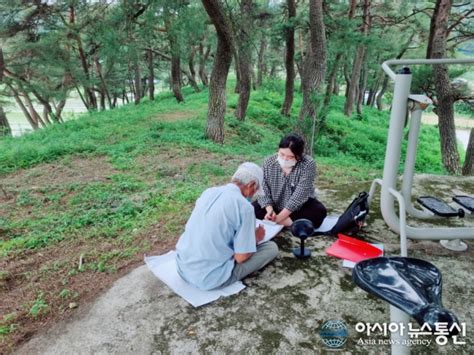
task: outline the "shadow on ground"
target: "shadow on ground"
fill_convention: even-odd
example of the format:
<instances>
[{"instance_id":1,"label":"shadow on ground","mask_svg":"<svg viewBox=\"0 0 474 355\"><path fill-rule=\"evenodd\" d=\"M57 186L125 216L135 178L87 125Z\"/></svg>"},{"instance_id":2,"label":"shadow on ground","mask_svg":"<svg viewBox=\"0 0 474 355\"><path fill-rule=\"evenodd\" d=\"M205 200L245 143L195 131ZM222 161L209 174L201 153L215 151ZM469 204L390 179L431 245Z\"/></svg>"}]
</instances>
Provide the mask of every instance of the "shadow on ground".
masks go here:
<instances>
[{"instance_id":1,"label":"shadow on ground","mask_svg":"<svg viewBox=\"0 0 474 355\"><path fill-rule=\"evenodd\" d=\"M26 354L41 353L228 353L308 353L321 352L327 349L318 333L324 322L331 319L342 320L347 324L350 336L340 352L361 353L390 353L389 337L378 331L368 336L355 330L357 322L389 323L389 308L387 304L365 293L352 282L350 269L343 268L341 260L326 255L324 251L334 240L328 236L310 239L306 245L312 249L312 258L302 261L294 258L291 251L299 242L287 232L275 238L280 248L280 254L276 261L254 277L245 280L248 287L238 295L218 300L212 304L195 309L176 295L142 266L116 282L108 292L104 294L74 319L56 326L44 334L40 334L19 349L18 353ZM468 252L456 253L442 248L437 241L409 242L409 256L425 259L433 263L441 270L444 282L443 299L445 307L453 311L466 326L467 335L458 339L462 344L436 345L434 336L419 336L426 341L430 341L430 345L413 345L412 353L474 353L473 329L474 241L470 240ZM446 200L454 193L474 194L474 178L456 178L421 176L416 181L415 195L434 194ZM372 209L366 230L358 236L367 241L384 243L387 256L399 254L398 237L385 226L378 211L379 203L377 197L372 204ZM368 184L353 184L319 192L320 198L334 214L342 212L358 191L369 190ZM474 235L474 219L448 221L454 227L458 225L472 226ZM420 221L409 220L411 225L421 225ZM361 339L373 344L362 344Z\"/></svg>"}]
</instances>

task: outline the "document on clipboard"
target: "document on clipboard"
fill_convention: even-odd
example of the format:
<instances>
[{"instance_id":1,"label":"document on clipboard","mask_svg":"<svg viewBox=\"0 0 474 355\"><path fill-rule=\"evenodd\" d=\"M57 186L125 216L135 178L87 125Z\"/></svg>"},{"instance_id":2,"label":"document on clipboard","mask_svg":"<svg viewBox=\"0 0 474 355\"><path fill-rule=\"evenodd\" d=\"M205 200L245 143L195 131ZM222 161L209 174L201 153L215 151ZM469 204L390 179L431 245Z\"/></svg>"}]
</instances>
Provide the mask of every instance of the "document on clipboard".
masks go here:
<instances>
[{"instance_id":1,"label":"document on clipboard","mask_svg":"<svg viewBox=\"0 0 474 355\"><path fill-rule=\"evenodd\" d=\"M282 230L284 226L271 221L265 220L261 220L257 219L256 222L256 226L257 228L260 224L264 227L265 231L265 235L263 239L258 243L256 244L258 245L265 242L270 240L274 237Z\"/></svg>"}]
</instances>

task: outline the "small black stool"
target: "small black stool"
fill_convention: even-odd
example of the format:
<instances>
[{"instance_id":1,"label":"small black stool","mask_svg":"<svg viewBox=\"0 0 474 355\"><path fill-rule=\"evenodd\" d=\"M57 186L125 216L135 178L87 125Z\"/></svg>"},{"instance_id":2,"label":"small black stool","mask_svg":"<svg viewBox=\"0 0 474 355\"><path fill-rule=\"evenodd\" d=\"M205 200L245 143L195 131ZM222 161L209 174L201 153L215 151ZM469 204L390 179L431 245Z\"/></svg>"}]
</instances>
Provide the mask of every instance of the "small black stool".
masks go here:
<instances>
[{"instance_id":1,"label":"small black stool","mask_svg":"<svg viewBox=\"0 0 474 355\"><path fill-rule=\"evenodd\" d=\"M314 231L314 227L311 221L307 219L299 219L294 221L291 227L292 234L300 239L300 247L293 249L293 253L296 257L302 259L311 257L311 251L304 246L305 239L313 235Z\"/></svg>"}]
</instances>

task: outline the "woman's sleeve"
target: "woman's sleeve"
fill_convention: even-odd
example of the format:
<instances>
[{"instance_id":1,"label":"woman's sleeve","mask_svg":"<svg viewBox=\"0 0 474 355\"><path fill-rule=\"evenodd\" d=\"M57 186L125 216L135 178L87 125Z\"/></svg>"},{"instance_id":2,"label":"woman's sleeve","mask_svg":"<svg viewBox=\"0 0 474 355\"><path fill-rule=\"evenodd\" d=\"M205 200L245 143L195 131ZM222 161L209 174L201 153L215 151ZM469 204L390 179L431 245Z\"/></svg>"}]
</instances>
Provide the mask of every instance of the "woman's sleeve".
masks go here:
<instances>
[{"instance_id":1,"label":"woman's sleeve","mask_svg":"<svg viewBox=\"0 0 474 355\"><path fill-rule=\"evenodd\" d=\"M316 165L314 160L310 160L307 164L302 171L300 179L293 192L290 198L286 204L285 208L293 212L299 210L302 206L313 195L314 191L314 182L316 175Z\"/></svg>"},{"instance_id":2,"label":"woman's sleeve","mask_svg":"<svg viewBox=\"0 0 474 355\"><path fill-rule=\"evenodd\" d=\"M271 175L269 169L270 169L268 160L264 161L263 170L264 175L263 178L263 185L262 187L264 192L264 196L260 196L257 198L259 205L263 208L264 208L269 205L274 206L274 202L271 195L271 183L270 179Z\"/></svg>"}]
</instances>

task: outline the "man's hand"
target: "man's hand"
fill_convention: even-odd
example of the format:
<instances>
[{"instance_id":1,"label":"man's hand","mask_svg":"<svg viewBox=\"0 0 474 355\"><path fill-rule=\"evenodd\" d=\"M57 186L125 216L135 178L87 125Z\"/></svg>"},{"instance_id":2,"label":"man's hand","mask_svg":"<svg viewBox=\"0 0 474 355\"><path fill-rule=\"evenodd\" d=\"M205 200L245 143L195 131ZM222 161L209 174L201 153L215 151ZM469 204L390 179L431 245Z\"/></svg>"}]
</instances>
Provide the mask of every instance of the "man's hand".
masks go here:
<instances>
[{"instance_id":1,"label":"man's hand","mask_svg":"<svg viewBox=\"0 0 474 355\"><path fill-rule=\"evenodd\" d=\"M265 230L263 226L264 225L260 225L256 228L255 232L257 245L262 239L263 241L265 234Z\"/></svg>"},{"instance_id":2,"label":"man's hand","mask_svg":"<svg viewBox=\"0 0 474 355\"><path fill-rule=\"evenodd\" d=\"M235 256L234 257L235 261L239 264L243 263L249 259L252 255L254 253L237 253L233 255Z\"/></svg>"}]
</instances>

